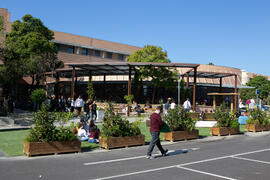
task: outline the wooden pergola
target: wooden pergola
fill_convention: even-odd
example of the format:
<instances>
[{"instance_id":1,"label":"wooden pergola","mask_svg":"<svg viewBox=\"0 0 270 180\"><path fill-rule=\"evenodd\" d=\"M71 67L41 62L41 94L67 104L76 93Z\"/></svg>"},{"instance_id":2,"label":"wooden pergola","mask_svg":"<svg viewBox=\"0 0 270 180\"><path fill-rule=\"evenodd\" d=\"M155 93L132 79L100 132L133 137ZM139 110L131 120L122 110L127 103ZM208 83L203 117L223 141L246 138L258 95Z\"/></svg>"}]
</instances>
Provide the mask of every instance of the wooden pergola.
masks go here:
<instances>
[{"instance_id":1,"label":"wooden pergola","mask_svg":"<svg viewBox=\"0 0 270 180\"><path fill-rule=\"evenodd\" d=\"M189 78L192 77L194 78L194 83L193 88L196 89L196 86L197 78L204 78L215 79L219 79L219 93L208 93L208 95L214 95L214 99L216 95L225 95L225 93L221 93L222 87L222 79L227 77L234 76L235 83L234 92L235 93L226 93L230 95L230 96L234 96L234 109L237 109L237 95L238 97L237 88L238 83L237 76L238 78L237 74L230 73L210 72L201 71L197 72L197 70L193 69L184 74L184 75L182 76L187 78L187 89L189 86ZM193 92L193 102L196 97L196 93ZM195 111L194 105L193 107L193 111Z\"/></svg>"},{"instance_id":2,"label":"wooden pergola","mask_svg":"<svg viewBox=\"0 0 270 180\"><path fill-rule=\"evenodd\" d=\"M240 94L236 93L208 93L208 95L213 96L213 108L215 111L216 107L216 96L235 96L233 97L237 96L236 97ZM231 111L233 111L233 109L237 110L236 107L238 106L234 106L233 107L233 103L235 105L235 101L234 103L232 101L231 103Z\"/></svg>"},{"instance_id":3,"label":"wooden pergola","mask_svg":"<svg viewBox=\"0 0 270 180\"><path fill-rule=\"evenodd\" d=\"M200 64L196 64L174 63L163 63L141 62L90 62L88 63L80 63L82 64L75 63L77 64L73 63L66 64L67 66L71 68L59 70L61 71L55 71L58 75L56 76L67 77L72 78L71 91L71 97L74 97L74 95L75 77L82 76L89 76L89 79L92 79L92 76L104 76L104 84L106 80L106 76L111 75L128 75L128 95L132 94L131 93L131 78L132 74L135 74L135 69L141 67L153 67L157 68L161 67L172 68L188 68L190 71L193 70L196 72L199 65ZM195 108L195 100L194 98L193 104L194 110ZM195 88L194 92L196 92L196 86ZM196 75L194 77L196 80Z\"/></svg>"}]
</instances>

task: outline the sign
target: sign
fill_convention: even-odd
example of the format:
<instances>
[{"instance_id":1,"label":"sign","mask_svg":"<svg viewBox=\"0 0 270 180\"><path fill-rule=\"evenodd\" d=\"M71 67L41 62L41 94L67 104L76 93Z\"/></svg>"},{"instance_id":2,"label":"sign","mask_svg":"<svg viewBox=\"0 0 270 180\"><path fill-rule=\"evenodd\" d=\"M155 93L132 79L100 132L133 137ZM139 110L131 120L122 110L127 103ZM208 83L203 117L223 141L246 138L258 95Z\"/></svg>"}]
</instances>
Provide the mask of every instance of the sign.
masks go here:
<instances>
[{"instance_id":1,"label":"sign","mask_svg":"<svg viewBox=\"0 0 270 180\"><path fill-rule=\"evenodd\" d=\"M259 95L260 93L259 89L256 89L256 95Z\"/></svg>"}]
</instances>

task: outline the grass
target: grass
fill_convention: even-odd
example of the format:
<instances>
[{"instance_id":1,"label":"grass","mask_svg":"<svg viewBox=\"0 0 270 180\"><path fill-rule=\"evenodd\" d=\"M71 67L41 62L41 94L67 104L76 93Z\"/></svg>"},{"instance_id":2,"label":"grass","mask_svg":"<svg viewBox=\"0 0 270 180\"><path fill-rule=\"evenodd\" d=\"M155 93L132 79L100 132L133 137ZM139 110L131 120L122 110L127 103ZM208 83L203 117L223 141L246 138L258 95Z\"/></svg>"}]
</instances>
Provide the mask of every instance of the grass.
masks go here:
<instances>
[{"instance_id":1,"label":"grass","mask_svg":"<svg viewBox=\"0 0 270 180\"><path fill-rule=\"evenodd\" d=\"M29 130L11 130L9 131L1 131L0 134L0 150L4 152L7 156L20 156L24 155L23 152L23 145L25 137L29 134ZM139 127L141 131L141 133L145 135L145 140L148 144L151 140L150 128L146 126L145 122L141 123ZM81 148L82 147L82 152L89 151L100 147L98 146L100 145L91 143L86 142L82 142ZM199 135L202 136L211 136L210 133L210 128L197 128L199 131ZM245 125L240 125L240 132L243 133L245 132ZM164 140L162 134L162 132L159 139ZM101 125L99 125L100 130L101 129Z\"/></svg>"},{"instance_id":2,"label":"grass","mask_svg":"<svg viewBox=\"0 0 270 180\"><path fill-rule=\"evenodd\" d=\"M25 137L28 135L29 131L30 130L12 130L8 131L4 131L0 132L0 148L6 155L11 156L20 156L24 154L23 151L23 145Z\"/></svg>"}]
</instances>

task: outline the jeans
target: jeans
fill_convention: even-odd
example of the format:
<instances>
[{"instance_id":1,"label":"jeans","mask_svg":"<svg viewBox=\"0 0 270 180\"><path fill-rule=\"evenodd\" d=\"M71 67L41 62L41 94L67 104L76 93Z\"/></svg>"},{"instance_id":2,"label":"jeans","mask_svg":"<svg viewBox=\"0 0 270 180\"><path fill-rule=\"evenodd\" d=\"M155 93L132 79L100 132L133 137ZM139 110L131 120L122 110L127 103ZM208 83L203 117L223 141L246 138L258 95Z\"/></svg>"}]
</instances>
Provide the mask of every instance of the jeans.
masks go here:
<instances>
[{"instance_id":1,"label":"jeans","mask_svg":"<svg viewBox=\"0 0 270 180\"><path fill-rule=\"evenodd\" d=\"M90 119L90 112L85 112L85 121L89 121L87 120Z\"/></svg>"},{"instance_id":2,"label":"jeans","mask_svg":"<svg viewBox=\"0 0 270 180\"><path fill-rule=\"evenodd\" d=\"M92 118L94 121L95 122L96 122L97 114L97 112L96 111L92 111ZM95 115L95 119L94 117Z\"/></svg>"},{"instance_id":3,"label":"jeans","mask_svg":"<svg viewBox=\"0 0 270 180\"><path fill-rule=\"evenodd\" d=\"M147 155L150 156L151 156L153 150L155 146L156 144L158 148L162 154L164 154L164 150L162 146L161 145L159 135L160 137L160 132L151 132L152 139L151 140L150 144L148 148Z\"/></svg>"},{"instance_id":4,"label":"jeans","mask_svg":"<svg viewBox=\"0 0 270 180\"><path fill-rule=\"evenodd\" d=\"M87 137L80 137L78 138L82 141L88 141L89 138Z\"/></svg>"}]
</instances>

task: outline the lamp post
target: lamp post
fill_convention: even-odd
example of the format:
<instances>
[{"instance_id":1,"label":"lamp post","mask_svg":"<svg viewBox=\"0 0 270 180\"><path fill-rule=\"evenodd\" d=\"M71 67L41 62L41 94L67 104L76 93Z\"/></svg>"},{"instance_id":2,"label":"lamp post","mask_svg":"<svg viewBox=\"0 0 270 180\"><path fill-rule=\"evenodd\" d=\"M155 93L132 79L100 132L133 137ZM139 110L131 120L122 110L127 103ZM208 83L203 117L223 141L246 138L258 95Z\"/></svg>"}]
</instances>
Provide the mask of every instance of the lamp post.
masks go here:
<instances>
[{"instance_id":1,"label":"lamp post","mask_svg":"<svg viewBox=\"0 0 270 180\"><path fill-rule=\"evenodd\" d=\"M181 74L179 71L178 78L178 104L180 107L180 84L181 80L180 82Z\"/></svg>"}]
</instances>

